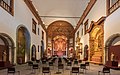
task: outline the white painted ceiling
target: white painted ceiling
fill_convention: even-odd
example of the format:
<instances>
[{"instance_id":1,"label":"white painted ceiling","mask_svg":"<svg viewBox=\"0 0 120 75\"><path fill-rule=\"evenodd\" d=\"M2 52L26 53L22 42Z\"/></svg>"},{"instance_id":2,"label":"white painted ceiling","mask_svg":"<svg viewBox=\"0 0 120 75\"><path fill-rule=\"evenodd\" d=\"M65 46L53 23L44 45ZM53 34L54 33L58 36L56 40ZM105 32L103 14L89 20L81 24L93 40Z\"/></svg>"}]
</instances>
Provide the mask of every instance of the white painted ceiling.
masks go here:
<instances>
[{"instance_id":1,"label":"white painted ceiling","mask_svg":"<svg viewBox=\"0 0 120 75\"><path fill-rule=\"evenodd\" d=\"M46 26L46 27L53 22L59 20L63 20L68 22L72 24L74 28L76 26L83 12L88 4L88 2L91 0L32 0L33 3L35 7L38 11L39 15L40 15L42 20ZM74 17L76 18L73 18Z\"/></svg>"}]
</instances>

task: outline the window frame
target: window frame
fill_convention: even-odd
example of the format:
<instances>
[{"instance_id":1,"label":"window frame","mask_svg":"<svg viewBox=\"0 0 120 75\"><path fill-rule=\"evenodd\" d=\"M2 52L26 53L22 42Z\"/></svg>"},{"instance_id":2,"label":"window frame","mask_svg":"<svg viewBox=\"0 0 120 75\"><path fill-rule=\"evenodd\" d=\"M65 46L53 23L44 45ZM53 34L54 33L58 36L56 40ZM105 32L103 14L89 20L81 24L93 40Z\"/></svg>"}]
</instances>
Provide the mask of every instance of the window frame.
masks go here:
<instances>
[{"instance_id":1,"label":"window frame","mask_svg":"<svg viewBox=\"0 0 120 75\"><path fill-rule=\"evenodd\" d=\"M79 30L77 33L77 37L79 37Z\"/></svg>"},{"instance_id":2,"label":"window frame","mask_svg":"<svg viewBox=\"0 0 120 75\"><path fill-rule=\"evenodd\" d=\"M108 17L110 14L111 14L120 7L120 0L118 0L112 4L111 1L112 0L106 0L106 13Z\"/></svg>"},{"instance_id":3,"label":"window frame","mask_svg":"<svg viewBox=\"0 0 120 75\"><path fill-rule=\"evenodd\" d=\"M110 7L111 7L119 0L115 0L117 1L114 0L110 0ZM116 1L114 2L112 1Z\"/></svg>"},{"instance_id":4,"label":"window frame","mask_svg":"<svg viewBox=\"0 0 120 75\"><path fill-rule=\"evenodd\" d=\"M84 24L84 34L86 34L88 29L88 23L89 19L87 19Z\"/></svg>"},{"instance_id":5,"label":"window frame","mask_svg":"<svg viewBox=\"0 0 120 75\"><path fill-rule=\"evenodd\" d=\"M42 40L44 40L44 31L42 31Z\"/></svg>"},{"instance_id":6,"label":"window frame","mask_svg":"<svg viewBox=\"0 0 120 75\"><path fill-rule=\"evenodd\" d=\"M36 33L36 27L37 23L32 17L32 31L35 35Z\"/></svg>"},{"instance_id":7,"label":"window frame","mask_svg":"<svg viewBox=\"0 0 120 75\"><path fill-rule=\"evenodd\" d=\"M83 27L81 30L81 36L83 36Z\"/></svg>"},{"instance_id":8,"label":"window frame","mask_svg":"<svg viewBox=\"0 0 120 75\"><path fill-rule=\"evenodd\" d=\"M6 3L4 0L0 0L0 6L10 14L13 16L14 16L14 0L10 0L10 4Z\"/></svg>"}]
</instances>

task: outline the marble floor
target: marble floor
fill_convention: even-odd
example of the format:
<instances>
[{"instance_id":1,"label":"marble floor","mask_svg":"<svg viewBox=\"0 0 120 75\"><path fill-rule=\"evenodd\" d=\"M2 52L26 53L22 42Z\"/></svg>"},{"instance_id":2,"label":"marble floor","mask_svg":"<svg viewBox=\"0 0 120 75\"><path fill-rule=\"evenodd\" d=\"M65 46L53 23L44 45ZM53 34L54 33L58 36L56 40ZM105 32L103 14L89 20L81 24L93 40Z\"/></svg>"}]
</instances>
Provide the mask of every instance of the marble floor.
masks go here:
<instances>
[{"instance_id":1,"label":"marble floor","mask_svg":"<svg viewBox=\"0 0 120 75\"><path fill-rule=\"evenodd\" d=\"M20 71L20 75L42 75L42 66L44 65L40 64L39 63L39 67L40 69L34 71L37 73L32 73L34 72L31 68L31 67L27 65L29 64L23 64L21 65L14 66L16 69L16 71ZM83 73L83 72L81 69L79 75L98 75L98 71L101 71L103 67L102 65L90 64L90 68L88 67L87 66L86 73ZM57 63L55 63L54 65L54 69L53 67L50 67L51 71L50 69L51 73L51 75L70 75L70 70L71 72L70 67L64 66L64 73L61 69L60 72L62 73L58 74L55 72L58 72L57 65ZM111 70L111 75L120 75L120 70L115 70L111 69L110 72ZM4 70L0 70L0 75L7 75L7 69L2 69ZM79 66L80 64L80 63L77 65L71 65L74 66ZM14 75L18 75L18 73L17 73ZM106 74L104 75L109 75L110 74ZM103 75L102 73L99 75ZM13 74L9 74L9 75L13 75ZM44 75L48 75L50 74L46 74ZM71 75L75 75L77 74L73 74ZM46 66L48 66L47 64Z\"/></svg>"}]
</instances>

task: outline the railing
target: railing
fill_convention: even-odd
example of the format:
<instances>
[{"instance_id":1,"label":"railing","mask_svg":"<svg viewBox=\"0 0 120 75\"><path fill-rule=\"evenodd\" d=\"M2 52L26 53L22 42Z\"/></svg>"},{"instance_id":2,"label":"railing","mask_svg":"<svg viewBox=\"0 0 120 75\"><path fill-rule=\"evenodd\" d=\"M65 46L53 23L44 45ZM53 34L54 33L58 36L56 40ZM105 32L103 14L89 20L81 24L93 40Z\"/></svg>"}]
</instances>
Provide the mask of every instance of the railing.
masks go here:
<instances>
[{"instance_id":1,"label":"railing","mask_svg":"<svg viewBox=\"0 0 120 75\"><path fill-rule=\"evenodd\" d=\"M120 7L120 0L118 0L115 4L110 7L109 10L108 10L110 14L112 13Z\"/></svg>"},{"instance_id":2,"label":"railing","mask_svg":"<svg viewBox=\"0 0 120 75\"><path fill-rule=\"evenodd\" d=\"M11 5L8 5L5 1L1 0L0 1L0 6L5 9L8 13L12 14L12 10L14 10L9 6Z\"/></svg>"}]
</instances>

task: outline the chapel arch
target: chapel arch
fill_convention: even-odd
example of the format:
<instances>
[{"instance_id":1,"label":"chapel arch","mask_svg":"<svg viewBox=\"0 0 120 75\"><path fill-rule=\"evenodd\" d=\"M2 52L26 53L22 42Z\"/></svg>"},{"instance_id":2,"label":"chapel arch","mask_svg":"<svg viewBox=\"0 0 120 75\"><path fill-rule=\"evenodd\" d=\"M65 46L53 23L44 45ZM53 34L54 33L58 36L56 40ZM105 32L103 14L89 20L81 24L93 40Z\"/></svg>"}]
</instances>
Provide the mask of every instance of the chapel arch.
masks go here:
<instances>
[{"instance_id":1,"label":"chapel arch","mask_svg":"<svg viewBox=\"0 0 120 75\"><path fill-rule=\"evenodd\" d=\"M61 44L61 45L59 45L58 49L59 49L62 47L59 46L64 46L62 45L64 44L67 44L65 45L64 45L65 46L61 48L63 49L60 50L64 50L62 52L58 53L59 54L57 55L62 54L59 56L63 55L61 56L69 56L69 54L68 53L70 52L68 52L70 47L72 48L70 49L74 49L74 42L73 44L74 40L74 32L73 34L74 28L73 27L69 22L61 20L58 20L53 22L48 26L47 31L47 55L49 56L56 55L57 53L56 54L57 47L56 49L54 45L58 46L55 44L57 41L57 44Z\"/></svg>"}]
</instances>

